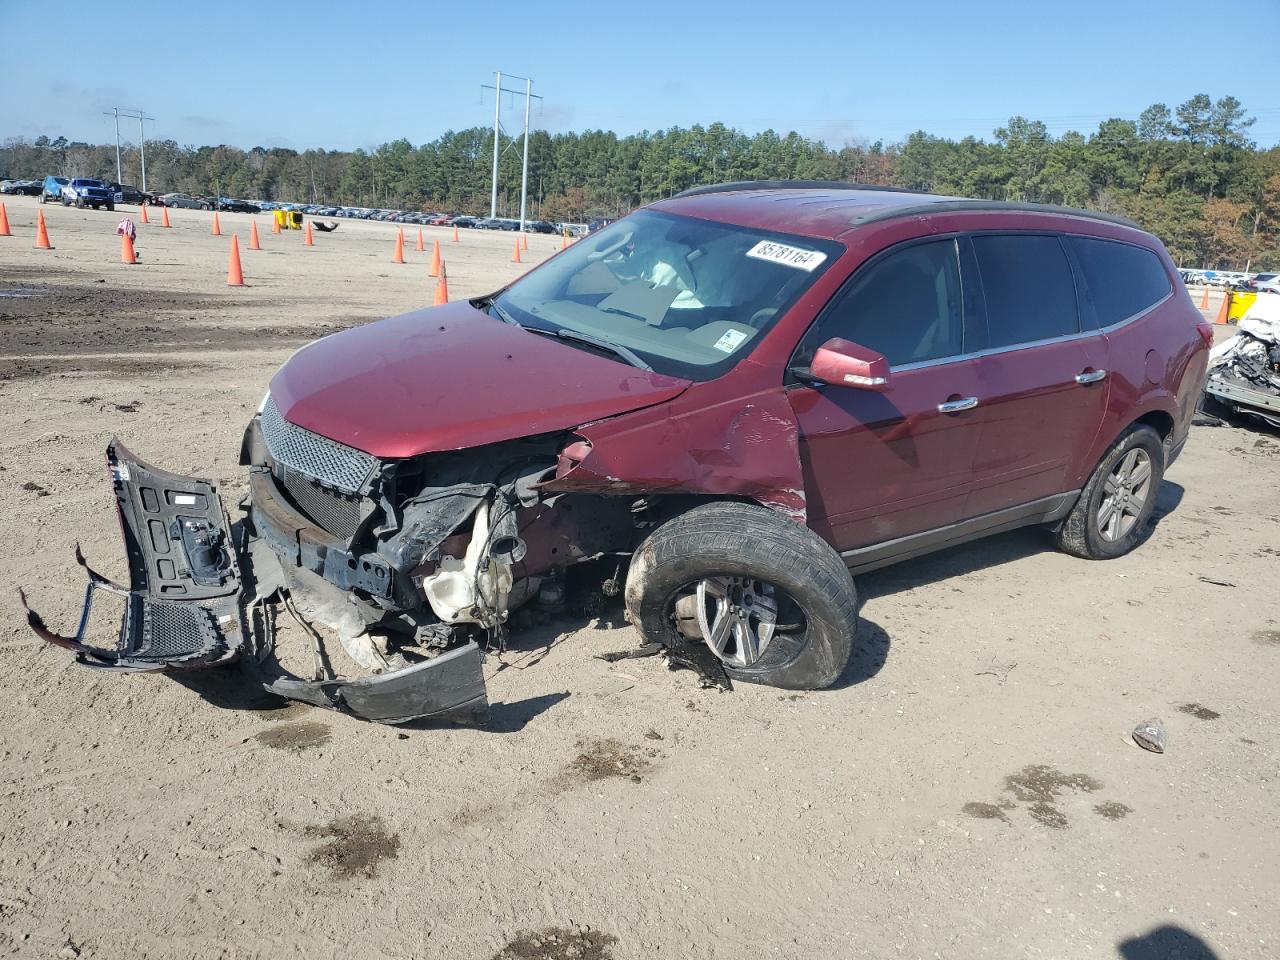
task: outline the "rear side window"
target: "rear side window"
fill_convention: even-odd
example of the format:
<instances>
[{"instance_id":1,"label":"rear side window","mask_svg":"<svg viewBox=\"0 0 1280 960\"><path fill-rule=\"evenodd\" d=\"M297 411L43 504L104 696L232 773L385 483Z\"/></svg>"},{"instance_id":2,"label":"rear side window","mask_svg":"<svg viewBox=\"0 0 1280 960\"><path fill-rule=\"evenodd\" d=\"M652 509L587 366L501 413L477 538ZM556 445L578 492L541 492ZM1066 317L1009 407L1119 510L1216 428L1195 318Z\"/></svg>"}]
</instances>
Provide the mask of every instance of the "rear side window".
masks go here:
<instances>
[{"instance_id":1,"label":"rear side window","mask_svg":"<svg viewBox=\"0 0 1280 960\"><path fill-rule=\"evenodd\" d=\"M972 240L986 302L990 349L1078 333L1079 326L1074 279L1065 252L1057 236L1028 234L1024 235L973 235Z\"/></svg>"},{"instance_id":2,"label":"rear side window","mask_svg":"<svg viewBox=\"0 0 1280 960\"><path fill-rule=\"evenodd\" d=\"M1081 268L1090 301L1096 315L1098 326L1105 327L1120 322L1148 309L1171 293L1171 284L1163 265L1155 253L1145 248L1119 242L1070 235L1067 239Z\"/></svg>"}]
</instances>

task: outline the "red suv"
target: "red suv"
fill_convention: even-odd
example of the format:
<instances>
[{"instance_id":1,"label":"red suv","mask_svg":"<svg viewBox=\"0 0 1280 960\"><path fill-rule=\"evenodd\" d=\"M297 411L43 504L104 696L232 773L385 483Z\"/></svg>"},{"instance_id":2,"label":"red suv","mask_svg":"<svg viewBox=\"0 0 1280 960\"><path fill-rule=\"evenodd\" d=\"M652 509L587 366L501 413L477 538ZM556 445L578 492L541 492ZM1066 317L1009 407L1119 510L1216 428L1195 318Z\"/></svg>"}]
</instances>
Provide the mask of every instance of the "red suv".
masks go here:
<instances>
[{"instance_id":1,"label":"red suv","mask_svg":"<svg viewBox=\"0 0 1280 960\"><path fill-rule=\"evenodd\" d=\"M303 348L278 371L243 441L252 492L243 523L229 527L212 484L161 473L114 443L108 452L134 578L126 589L91 574L90 590L117 590L130 600L118 650L102 650L31 624L93 666L138 670L214 664L247 649L271 691L379 721L475 715L486 707L480 645L501 642L508 614L532 599L562 596L565 572L589 560L605 593L623 590L629 616L649 644L721 683L733 679L801 689L832 685L849 660L858 611L852 574L1016 526L1044 525L1065 551L1093 560L1120 556L1141 542L1165 468L1180 453L1201 391L1210 336L1161 243L1126 220L1079 210L939 197L845 184L754 182L699 188L640 210L585 239L491 296L408 314L333 335ZM277 599L301 619L328 624L363 674L349 680L318 671L305 679L278 667L260 610Z\"/></svg>"}]
</instances>

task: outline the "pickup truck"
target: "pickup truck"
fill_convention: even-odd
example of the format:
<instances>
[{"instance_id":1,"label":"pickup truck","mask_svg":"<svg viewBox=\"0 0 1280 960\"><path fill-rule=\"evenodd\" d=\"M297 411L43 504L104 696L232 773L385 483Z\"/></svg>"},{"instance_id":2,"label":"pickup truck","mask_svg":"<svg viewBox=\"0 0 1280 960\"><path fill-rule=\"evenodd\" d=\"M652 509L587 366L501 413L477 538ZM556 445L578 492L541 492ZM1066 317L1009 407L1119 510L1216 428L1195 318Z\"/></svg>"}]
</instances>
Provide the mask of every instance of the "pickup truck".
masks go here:
<instances>
[{"instance_id":1,"label":"pickup truck","mask_svg":"<svg viewBox=\"0 0 1280 960\"><path fill-rule=\"evenodd\" d=\"M68 178L50 175L44 179L40 194L42 204L52 201L57 201L61 199L63 187L70 182Z\"/></svg>"},{"instance_id":2,"label":"pickup truck","mask_svg":"<svg viewBox=\"0 0 1280 960\"><path fill-rule=\"evenodd\" d=\"M95 210L105 206L107 210L113 211L115 206L114 194L102 181L88 178L75 178L62 187L61 200L64 205L73 205L79 208L92 206Z\"/></svg>"}]
</instances>

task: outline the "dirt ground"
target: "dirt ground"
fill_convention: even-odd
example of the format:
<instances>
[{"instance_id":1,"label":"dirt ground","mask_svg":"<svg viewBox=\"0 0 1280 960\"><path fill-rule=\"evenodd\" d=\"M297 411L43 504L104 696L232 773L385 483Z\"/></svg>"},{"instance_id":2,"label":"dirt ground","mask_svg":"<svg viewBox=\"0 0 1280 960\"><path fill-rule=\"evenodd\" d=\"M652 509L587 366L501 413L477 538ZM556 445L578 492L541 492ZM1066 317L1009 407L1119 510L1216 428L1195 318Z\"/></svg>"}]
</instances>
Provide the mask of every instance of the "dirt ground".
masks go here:
<instances>
[{"instance_id":1,"label":"dirt ground","mask_svg":"<svg viewBox=\"0 0 1280 960\"><path fill-rule=\"evenodd\" d=\"M1120 561L1093 564L1056 553L1038 531L1021 531L861 577L862 619L853 666L834 690L800 694L741 685L732 693L707 691L657 658L609 664L594 657L637 643L615 608L588 622L565 618L515 636L512 650L485 663L493 714L488 726L397 729L257 696L232 669L181 682L161 676L100 677L29 634L11 588L0 607L0 954L25 957L162 958L756 958L1268 958L1280 955L1280 720L1275 680L1280 670L1280 436L1239 425L1197 429L1161 491L1158 525L1146 545ZM238 232L248 287L225 286L228 237L210 237L210 213L174 210L172 230L141 226L141 265L121 266L114 214L45 207L54 251L33 250L35 202L7 200L14 236L0 241L0 582L25 588L54 627L72 628L82 591L74 543L105 573L127 579L102 453L113 432L155 464L216 479L230 508L245 489L237 459L241 433L274 369L307 338L430 303L429 250L392 265L393 227L349 222L306 249L300 235L262 235L264 251L247 251L248 216L222 215L222 230ZM427 230L443 244L453 298L487 291L515 273L508 235ZM1151 716L1165 721L1169 746L1162 756L1136 749L1126 735ZM535 236L525 262L550 255L558 241Z\"/></svg>"}]
</instances>

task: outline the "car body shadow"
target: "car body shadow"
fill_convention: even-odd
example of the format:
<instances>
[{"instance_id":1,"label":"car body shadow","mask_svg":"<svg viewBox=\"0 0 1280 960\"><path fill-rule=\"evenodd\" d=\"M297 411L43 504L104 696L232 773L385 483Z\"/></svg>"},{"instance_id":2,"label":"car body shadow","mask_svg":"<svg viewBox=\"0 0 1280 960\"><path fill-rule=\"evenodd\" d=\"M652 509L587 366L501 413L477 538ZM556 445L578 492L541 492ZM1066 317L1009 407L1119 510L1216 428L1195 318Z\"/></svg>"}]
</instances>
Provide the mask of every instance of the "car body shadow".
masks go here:
<instances>
[{"instance_id":1,"label":"car body shadow","mask_svg":"<svg viewBox=\"0 0 1280 960\"><path fill-rule=\"evenodd\" d=\"M1030 526L971 541L898 563L857 577L860 603L864 604L870 600L1012 562L1056 549L1047 530L1042 527ZM1185 487L1165 479L1156 494L1156 503L1145 533L1135 548L1139 549L1154 533L1165 518L1177 510L1185 496Z\"/></svg>"},{"instance_id":2,"label":"car body shadow","mask_svg":"<svg viewBox=\"0 0 1280 960\"><path fill-rule=\"evenodd\" d=\"M1167 925L1159 927L1144 935L1123 940L1117 946L1118 953L1123 960L1198 960L1219 960L1219 955L1200 937L1180 927Z\"/></svg>"}]
</instances>

